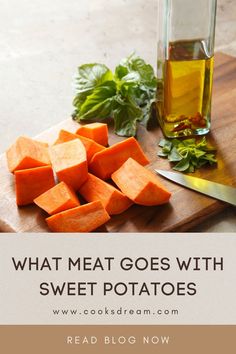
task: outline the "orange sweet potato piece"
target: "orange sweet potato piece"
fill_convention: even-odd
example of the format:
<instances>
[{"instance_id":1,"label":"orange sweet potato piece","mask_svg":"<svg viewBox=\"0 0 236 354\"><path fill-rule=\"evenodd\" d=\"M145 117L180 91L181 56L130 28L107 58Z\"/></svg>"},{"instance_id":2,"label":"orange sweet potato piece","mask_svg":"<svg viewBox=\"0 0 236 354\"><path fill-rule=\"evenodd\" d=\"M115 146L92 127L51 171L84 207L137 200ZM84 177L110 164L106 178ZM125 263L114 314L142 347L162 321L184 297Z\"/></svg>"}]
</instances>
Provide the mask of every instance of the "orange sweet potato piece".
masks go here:
<instances>
[{"instance_id":1,"label":"orange sweet potato piece","mask_svg":"<svg viewBox=\"0 0 236 354\"><path fill-rule=\"evenodd\" d=\"M86 180L88 173L87 161L85 148L83 144L79 139L75 139L61 144L51 146L49 149L49 152L53 168L59 180L64 182L70 186L75 190L78 190L82 183Z\"/></svg>"},{"instance_id":2,"label":"orange sweet potato piece","mask_svg":"<svg viewBox=\"0 0 236 354\"><path fill-rule=\"evenodd\" d=\"M78 139L78 135L70 132L63 129L61 130L60 130L57 140L55 141L53 145L55 145L59 144L73 140Z\"/></svg>"},{"instance_id":3,"label":"orange sweet potato piece","mask_svg":"<svg viewBox=\"0 0 236 354\"><path fill-rule=\"evenodd\" d=\"M131 158L129 158L119 169L112 174L112 179L125 195L126 195L134 202L141 205L150 206L163 204L168 202L170 198L171 194L161 183L158 178L158 177Z\"/></svg>"},{"instance_id":4,"label":"orange sweet potato piece","mask_svg":"<svg viewBox=\"0 0 236 354\"><path fill-rule=\"evenodd\" d=\"M52 167L50 166L44 166L42 167L38 167L30 169L20 170L14 172L15 177L16 201L18 206L27 205L33 203L33 200L41 194L45 192L54 186L55 182Z\"/></svg>"},{"instance_id":5,"label":"orange sweet potato piece","mask_svg":"<svg viewBox=\"0 0 236 354\"><path fill-rule=\"evenodd\" d=\"M79 192L84 198L88 202L99 200L101 201L104 207L110 216L111 215L120 214L126 210L133 204L132 201L116 188L95 176L91 174L88 174L88 177L84 184L80 187Z\"/></svg>"},{"instance_id":6,"label":"orange sweet potato piece","mask_svg":"<svg viewBox=\"0 0 236 354\"><path fill-rule=\"evenodd\" d=\"M78 198L74 191L65 183L61 182L55 186L42 194L35 199L34 198L34 203L44 210L49 214L52 215L65 210L69 209L74 208L80 205L79 199Z\"/></svg>"},{"instance_id":7,"label":"orange sweet potato piece","mask_svg":"<svg viewBox=\"0 0 236 354\"><path fill-rule=\"evenodd\" d=\"M108 214L99 200L94 202L90 203L71 209L64 211L49 217L46 220L48 226L52 231L57 232L89 232L94 230L108 221L110 218Z\"/></svg>"},{"instance_id":8,"label":"orange sweet potato piece","mask_svg":"<svg viewBox=\"0 0 236 354\"><path fill-rule=\"evenodd\" d=\"M50 164L50 160L48 152L48 144L37 141L27 137L21 136L16 141L6 152L7 159L8 165L10 172L14 172L14 171L49 165Z\"/></svg>"},{"instance_id":9,"label":"orange sweet potato piece","mask_svg":"<svg viewBox=\"0 0 236 354\"><path fill-rule=\"evenodd\" d=\"M105 146L109 145L108 144L108 129L107 124L103 123L101 123L95 122L97 123L92 123L81 126L75 133L88 138L89 138L95 141L99 144Z\"/></svg>"},{"instance_id":10,"label":"orange sweet potato piece","mask_svg":"<svg viewBox=\"0 0 236 354\"><path fill-rule=\"evenodd\" d=\"M142 165L147 165L149 162L136 139L132 137L127 139L113 145L106 149L95 154L91 160L89 166L90 171L95 175L104 180L109 179L112 173L122 166L122 165L127 159L131 157Z\"/></svg>"},{"instance_id":11,"label":"orange sweet potato piece","mask_svg":"<svg viewBox=\"0 0 236 354\"><path fill-rule=\"evenodd\" d=\"M101 145L100 145L94 141L85 137L81 136L77 134L74 134L70 132L65 130L61 130L59 133L59 134L58 138L54 144L58 144L62 143L76 139L80 139L82 142L86 150L88 163L90 161L94 154L95 154L100 151L105 149L105 147Z\"/></svg>"}]
</instances>

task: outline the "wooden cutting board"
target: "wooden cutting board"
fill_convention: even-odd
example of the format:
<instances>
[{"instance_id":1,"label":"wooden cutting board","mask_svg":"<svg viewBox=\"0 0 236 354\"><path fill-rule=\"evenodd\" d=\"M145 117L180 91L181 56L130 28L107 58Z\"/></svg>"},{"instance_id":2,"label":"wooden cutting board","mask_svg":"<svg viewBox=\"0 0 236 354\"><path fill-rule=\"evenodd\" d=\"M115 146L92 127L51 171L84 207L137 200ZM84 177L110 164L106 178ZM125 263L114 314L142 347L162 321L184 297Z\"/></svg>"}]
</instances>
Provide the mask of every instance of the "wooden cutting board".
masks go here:
<instances>
[{"instance_id":1,"label":"wooden cutting board","mask_svg":"<svg viewBox=\"0 0 236 354\"><path fill-rule=\"evenodd\" d=\"M114 217L99 231L118 232L153 232L186 231L201 223L200 222L224 209L227 205L169 182L163 179L163 182L173 193L170 203L166 205L154 207L133 206L123 214ZM235 58L217 52L215 66L212 121L212 130L208 137L212 144L217 147L218 167L204 167L193 175L228 185L236 186L236 58ZM1 155L0 160L0 231L5 232L49 232L45 220L46 214L34 205L18 208L15 203L14 179L7 169L5 155ZM151 162L148 168L152 170L156 168L169 170L171 165L166 161L157 157L158 143L162 135L159 127L148 133L143 127L139 127L137 138ZM69 119L36 137L50 143L54 142L60 129L66 129L74 132L79 125ZM118 137L111 132L109 141L110 145L123 139Z\"/></svg>"}]
</instances>

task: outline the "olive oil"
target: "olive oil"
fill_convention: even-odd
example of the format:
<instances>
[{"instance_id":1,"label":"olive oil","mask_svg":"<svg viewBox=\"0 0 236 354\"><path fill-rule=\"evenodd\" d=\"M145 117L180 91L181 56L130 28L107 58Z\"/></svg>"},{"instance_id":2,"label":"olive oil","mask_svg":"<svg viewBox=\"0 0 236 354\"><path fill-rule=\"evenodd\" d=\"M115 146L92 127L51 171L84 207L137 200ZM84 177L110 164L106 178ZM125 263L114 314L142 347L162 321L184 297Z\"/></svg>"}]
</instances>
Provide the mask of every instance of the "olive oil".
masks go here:
<instances>
[{"instance_id":1,"label":"olive oil","mask_svg":"<svg viewBox=\"0 0 236 354\"><path fill-rule=\"evenodd\" d=\"M204 40L200 40L188 41L171 42L169 45L169 52L168 59L162 65L163 78L158 82L157 95L157 110L159 115L159 119L164 133L167 137L176 137L194 135L200 135L208 133L210 128L212 84L214 57L207 54L207 46Z\"/></svg>"}]
</instances>

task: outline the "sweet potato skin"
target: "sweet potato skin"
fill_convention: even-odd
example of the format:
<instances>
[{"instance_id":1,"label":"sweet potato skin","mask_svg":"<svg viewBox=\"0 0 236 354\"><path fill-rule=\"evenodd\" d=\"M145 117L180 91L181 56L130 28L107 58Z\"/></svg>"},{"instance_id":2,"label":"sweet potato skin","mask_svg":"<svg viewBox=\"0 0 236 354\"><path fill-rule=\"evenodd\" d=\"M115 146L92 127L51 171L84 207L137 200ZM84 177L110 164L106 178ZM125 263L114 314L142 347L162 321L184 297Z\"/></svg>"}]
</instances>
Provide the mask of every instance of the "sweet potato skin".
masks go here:
<instances>
[{"instance_id":1,"label":"sweet potato skin","mask_svg":"<svg viewBox=\"0 0 236 354\"><path fill-rule=\"evenodd\" d=\"M135 138L132 137L115 144L104 150L95 154L89 164L89 170L95 175L101 179L105 180L110 178L113 172L120 168L127 159L131 157L142 165L148 165L149 161L142 150L139 144Z\"/></svg>"},{"instance_id":2,"label":"sweet potato skin","mask_svg":"<svg viewBox=\"0 0 236 354\"><path fill-rule=\"evenodd\" d=\"M61 182L55 186L34 199L34 203L44 210L50 215L53 215L59 212L73 208L79 206L80 204L79 200L77 196L73 190L65 183Z\"/></svg>"},{"instance_id":3,"label":"sweet potato skin","mask_svg":"<svg viewBox=\"0 0 236 354\"><path fill-rule=\"evenodd\" d=\"M59 144L73 140L78 139L82 142L86 150L87 157L88 163L91 159L96 153L105 149L105 147L101 145L90 139L83 136L78 135L65 130L61 130L59 133L59 134L58 138L54 144L55 145Z\"/></svg>"},{"instance_id":4,"label":"sweet potato skin","mask_svg":"<svg viewBox=\"0 0 236 354\"><path fill-rule=\"evenodd\" d=\"M6 152L6 154L9 171L13 173L17 170L20 170L49 165L50 161L48 150L48 144L38 141L37 141L25 136L20 136L16 141Z\"/></svg>"},{"instance_id":5,"label":"sweet potato skin","mask_svg":"<svg viewBox=\"0 0 236 354\"><path fill-rule=\"evenodd\" d=\"M115 215L120 214L129 208L133 203L133 202L120 191L113 186L93 175L89 173L87 179L84 184L80 187L79 192L87 202L92 202L98 200L100 200L109 215Z\"/></svg>"},{"instance_id":6,"label":"sweet potato skin","mask_svg":"<svg viewBox=\"0 0 236 354\"><path fill-rule=\"evenodd\" d=\"M130 157L119 169L112 174L112 179L125 195L130 198L133 202L141 205L148 206L160 205L168 202L170 198L171 194L162 184L156 175L139 164Z\"/></svg>"},{"instance_id":7,"label":"sweet potato skin","mask_svg":"<svg viewBox=\"0 0 236 354\"><path fill-rule=\"evenodd\" d=\"M54 186L55 186L55 182L52 167L50 166L41 166L43 167L38 167L30 169L21 170L15 171L14 175L15 175L16 202L18 206L29 205L27 204L32 204L34 199Z\"/></svg>"},{"instance_id":8,"label":"sweet potato skin","mask_svg":"<svg viewBox=\"0 0 236 354\"><path fill-rule=\"evenodd\" d=\"M78 190L79 188L86 179L88 175L88 170L86 152L85 147L79 139L75 139L61 144L51 146L49 149L49 152L53 168L58 177L59 181L63 181L70 186L75 190Z\"/></svg>"},{"instance_id":9,"label":"sweet potato skin","mask_svg":"<svg viewBox=\"0 0 236 354\"><path fill-rule=\"evenodd\" d=\"M54 232L76 232L74 233L90 232L96 229L107 222L110 218L108 214L99 200L94 202L90 203L68 210L62 212L49 217L46 221L50 230Z\"/></svg>"},{"instance_id":10,"label":"sweet potato skin","mask_svg":"<svg viewBox=\"0 0 236 354\"><path fill-rule=\"evenodd\" d=\"M92 123L84 125L78 128L78 129L76 132L76 134L78 134L93 140L99 144L105 146L105 148L108 144L108 129L107 124L103 123L95 122L97 123Z\"/></svg>"}]
</instances>

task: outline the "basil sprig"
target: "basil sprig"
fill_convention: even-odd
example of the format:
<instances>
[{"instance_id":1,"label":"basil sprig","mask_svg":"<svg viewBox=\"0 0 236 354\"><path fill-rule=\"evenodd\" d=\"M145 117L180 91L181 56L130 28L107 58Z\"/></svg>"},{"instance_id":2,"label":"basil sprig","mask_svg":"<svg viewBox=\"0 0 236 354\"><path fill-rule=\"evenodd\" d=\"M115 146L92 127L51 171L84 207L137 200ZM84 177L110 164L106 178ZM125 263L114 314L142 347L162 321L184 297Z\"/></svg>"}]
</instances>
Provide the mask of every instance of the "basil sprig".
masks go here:
<instances>
[{"instance_id":1,"label":"basil sprig","mask_svg":"<svg viewBox=\"0 0 236 354\"><path fill-rule=\"evenodd\" d=\"M147 127L152 119L153 106L155 101L156 89L157 81L152 66L148 64L142 59L133 54L122 60L116 68L114 73L104 65L95 63L81 65L78 69L76 80L76 95L73 101L75 110L72 116L74 120L79 121L87 120L88 121L102 121L108 118L113 118L114 121L115 133L121 136L135 136L138 121Z\"/></svg>"}]
</instances>

